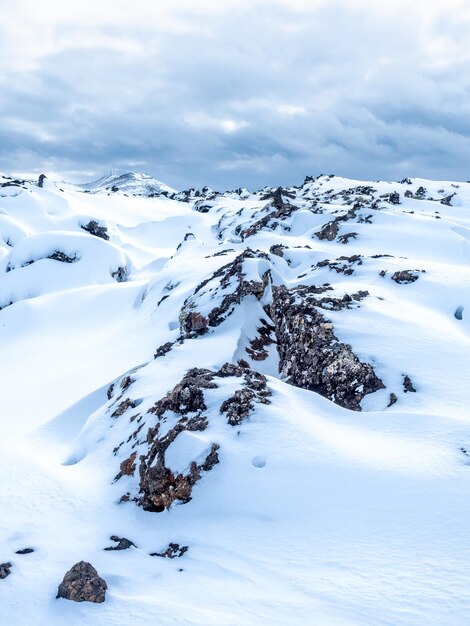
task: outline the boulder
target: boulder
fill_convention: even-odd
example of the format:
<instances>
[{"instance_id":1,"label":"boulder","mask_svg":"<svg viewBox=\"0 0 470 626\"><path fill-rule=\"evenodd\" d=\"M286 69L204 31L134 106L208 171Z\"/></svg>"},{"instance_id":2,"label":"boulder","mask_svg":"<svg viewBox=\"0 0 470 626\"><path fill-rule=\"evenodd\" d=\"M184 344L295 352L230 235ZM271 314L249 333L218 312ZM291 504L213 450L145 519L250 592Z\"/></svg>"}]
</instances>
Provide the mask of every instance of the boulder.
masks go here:
<instances>
[{"instance_id":1,"label":"boulder","mask_svg":"<svg viewBox=\"0 0 470 626\"><path fill-rule=\"evenodd\" d=\"M78 602L86 601L96 603L101 603L105 601L105 596L107 585L105 581L98 574L95 568L89 563L84 561L80 561L73 566L65 575L63 580L58 588L57 598L62 598Z\"/></svg>"}]
</instances>

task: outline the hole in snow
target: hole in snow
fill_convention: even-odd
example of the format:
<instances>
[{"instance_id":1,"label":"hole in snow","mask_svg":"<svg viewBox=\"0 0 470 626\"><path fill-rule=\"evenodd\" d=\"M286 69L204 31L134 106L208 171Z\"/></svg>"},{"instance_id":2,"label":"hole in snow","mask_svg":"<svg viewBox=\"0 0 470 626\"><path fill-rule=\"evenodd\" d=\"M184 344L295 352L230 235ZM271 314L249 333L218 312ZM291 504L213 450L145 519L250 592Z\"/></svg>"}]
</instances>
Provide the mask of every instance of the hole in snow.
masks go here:
<instances>
[{"instance_id":1,"label":"hole in snow","mask_svg":"<svg viewBox=\"0 0 470 626\"><path fill-rule=\"evenodd\" d=\"M257 456L258 457L254 457L251 462L254 467L258 468L262 468L266 465L266 461L263 457Z\"/></svg>"},{"instance_id":2,"label":"hole in snow","mask_svg":"<svg viewBox=\"0 0 470 626\"><path fill-rule=\"evenodd\" d=\"M459 305L456 309L454 315L454 317L458 320L462 320L463 318L463 313L464 307L461 305Z\"/></svg>"}]
</instances>

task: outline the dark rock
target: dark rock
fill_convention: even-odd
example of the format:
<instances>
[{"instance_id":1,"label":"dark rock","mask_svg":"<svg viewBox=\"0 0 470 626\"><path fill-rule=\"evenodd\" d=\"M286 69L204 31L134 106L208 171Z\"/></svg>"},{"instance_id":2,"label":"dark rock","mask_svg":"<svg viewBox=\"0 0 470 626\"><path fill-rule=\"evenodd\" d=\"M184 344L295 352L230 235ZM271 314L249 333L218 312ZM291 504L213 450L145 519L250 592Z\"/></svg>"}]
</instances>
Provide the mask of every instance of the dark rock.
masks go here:
<instances>
[{"instance_id":1,"label":"dark rock","mask_svg":"<svg viewBox=\"0 0 470 626\"><path fill-rule=\"evenodd\" d=\"M184 504L190 501L193 487L202 475L202 471L210 471L219 461L217 452L219 448L219 444L212 444L211 449L205 460L202 464L197 464L194 460L191 464L187 474L175 473L165 466L165 451L183 429L181 426L172 429L162 438L156 438L150 450L148 455L142 455L140 459L140 491L142 495L139 502L146 511L161 512L168 508L177 500ZM191 420L188 420L187 425L192 427Z\"/></svg>"},{"instance_id":2,"label":"dark rock","mask_svg":"<svg viewBox=\"0 0 470 626\"><path fill-rule=\"evenodd\" d=\"M389 197L389 202L394 205L396 205L400 204L400 195L399 193L395 191L396 192L392 192Z\"/></svg>"},{"instance_id":3,"label":"dark rock","mask_svg":"<svg viewBox=\"0 0 470 626\"><path fill-rule=\"evenodd\" d=\"M111 274L112 278L116 280L118 282L126 282L128 278L128 269L125 267L118 267L116 271L111 272Z\"/></svg>"},{"instance_id":4,"label":"dark rock","mask_svg":"<svg viewBox=\"0 0 470 626\"><path fill-rule=\"evenodd\" d=\"M416 192L415 197L418 199L424 199L427 193L427 189L422 186L420 186Z\"/></svg>"},{"instance_id":5,"label":"dark rock","mask_svg":"<svg viewBox=\"0 0 470 626\"><path fill-rule=\"evenodd\" d=\"M12 564L10 562L0 563L0 580L5 578L8 577L11 573Z\"/></svg>"},{"instance_id":6,"label":"dark rock","mask_svg":"<svg viewBox=\"0 0 470 626\"><path fill-rule=\"evenodd\" d=\"M361 362L353 352L351 346L339 342L333 331L333 324L317 311L318 301L307 287L289 290L284 286L273 289L273 303L271 307L271 315L276 329L277 345L280 359L279 370L289 383L302 388L314 391L344 407L353 410L361 411L360 402L366 394L372 393L384 387L383 383L375 374L371 365Z\"/></svg>"},{"instance_id":7,"label":"dark rock","mask_svg":"<svg viewBox=\"0 0 470 626\"><path fill-rule=\"evenodd\" d=\"M340 225L338 221L334 220L324 225L320 231L315 233L319 240L324 240L333 241L338 234Z\"/></svg>"},{"instance_id":8,"label":"dark rock","mask_svg":"<svg viewBox=\"0 0 470 626\"><path fill-rule=\"evenodd\" d=\"M121 462L120 467L120 471L115 477L114 481L120 480L124 475L129 476L133 476L136 468L136 462L135 464L137 453L133 452L130 457Z\"/></svg>"},{"instance_id":9,"label":"dark rock","mask_svg":"<svg viewBox=\"0 0 470 626\"><path fill-rule=\"evenodd\" d=\"M151 553L150 556L154 557L156 556L164 558L168 558L172 559L181 557L188 551L189 547L187 546L181 546L176 543L170 543L167 549L163 552L159 552Z\"/></svg>"},{"instance_id":10,"label":"dark rock","mask_svg":"<svg viewBox=\"0 0 470 626\"><path fill-rule=\"evenodd\" d=\"M418 270L414 271L410 270L404 270L400 271L396 271L391 277L396 283L401 284L409 284L414 282L419 279L419 275Z\"/></svg>"},{"instance_id":11,"label":"dark rock","mask_svg":"<svg viewBox=\"0 0 470 626\"><path fill-rule=\"evenodd\" d=\"M135 379L128 375L123 377L120 383L120 387L122 391L126 391L135 381Z\"/></svg>"},{"instance_id":12,"label":"dark rock","mask_svg":"<svg viewBox=\"0 0 470 626\"><path fill-rule=\"evenodd\" d=\"M410 190L406 190L404 193L404 196L408 198L412 198L413 196L412 192Z\"/></svg>"},{"instance_id":13,"label":"dark rock","mask_svg":"<svg viewBox=\"0 0 470 626\"><path fill-rule=\"evenodd\" d=\"M79 260L79 258L75 253L72 257L60 251L55 251L55 252L47 257L49 259L54 260L65 263L73 263Z\"/></svg>"},{"instance_id":14,"label":"dark rock","mask_svg":"<svg viewBox=\"0 0 470 626\"><path fill-rule=\"evenodd\" d=\"M347 244L351 238L356 239L359 233L355 232L350 232L342 235L338 237L338 241L343 244Z\"/></svg>"},{"instance_id":15,"label":"dark rock","mask_svg":"<svg viewBox=\"0 0 470 626\"><path fill-rule=\"evenodd\" d=\"M455 193L452 194L447 196L441 199L440 202L442 205L451 206L452 206L451 199L457 194Z\"/></svg>"},{"instance_id":16,"label":"dark rock","mask_svg":"<svg viewBox=\"0 0 470 626\"><path fill-rule=\"evenodd\" d=\"M98 574L95 568L89 562L80 561L71 568L65 575L63 580L58 588L57 598L63 598L78 602L86 601L96 603L101 603L105 601L105 595L107 587L106 583Z\"/></svg>"},{"instance_id":17,"label":"dark rock","mask_svg":"<svg viewBox=\"0 0 470 626\"><path fill-rule=\"evenodd\" d=\"M268 356L267 348L275 342L274 326L265 319L261 317L260 321L261 325L257 329L257 335L254 339L250 340L250 345L246 349L247 354L255 361L264 361Z\"/></svg>"},{"instance_id":18,"label":"dark rock","mask_svg":"<svg viewBox=\"0 0 470 626\"><path fill-rule=\"evenodd\" d=\"M136 401L129 398L127 398L118 405L118 406L111 415L111 417L115 418L119 417L125 413L128 409L137 407L139 403Z\"/></svg>"},{"instance_id":19,"label":"dark rock","mask_svg":"<svg viewBox=\"0 0 470 626\"><path fill-rule=\"evenodd\" d=\"M391 407L393 405L397 402L397 397L395 393L391 392L389 398L389 403L387 406L387 408Z\"/></svg>"},{"instance_id":20,"label":"dark rock","mask_svg":"<svg viewBox=\"0 0 470 626\"><path fill-rule=\"evenodd\" d=\"M44 180L47 180L47 176L45 174L41 174L38 179L38 187L42 188L44 184Z\"/></svg>"},{"instance_id":21,"label":"dark rock","mask_svg":"<svg viewBox=\"0 0 470 626\"><path fill-rule=\"evenodd\" d=\"M189 314L186 319L185 329L188 333L200 335L206 333L208 330L209 321L208 318L201 314L196 312Z\"/></svg>"},{"instance_id":22,"label":"dark rock","mask_svg":"<svg viewBox=\"0 0 470 626\"><path fill-rule=\"evenodd\" d=\"M34 549L32 548L23 548L25 549L21 549L17 551L16 550L16 554L20 555L24 555L29 554L34 552Z\"/></svg>"},{"instance_id":23,"label":"dark rock","mask_svg":"<svg viewBox=\"0 0 470 626\"><path fill-rule=\"evenodd\" d=\"M269 257L264 253L254 251L248 248L230 263L220 268L209 278L199 284L192 295L188 297L184 303L179 318L182 337L194 337L207 332L208 328L218 326L233 312L235 305L240 304L245 297L253 294L259 301L263 296L271 280L270 269L266 270L259 280L245 280L244 263L251 259L264 259L269 261ZM210 298L215 301L213 309L205 316L197 312L199 298L203 297L210 292Z\"/></svg>"},{"instance_id":24,"label":"dark rock","mask_svg":"<svg viewBox=\"0 0 470 626\"><path fill-rule=\"evenodd\" d=\"M160 512L170 508L174 502L184 504L191 500L193 487L201 478L204 472L209 472L219 461L219 444L212 443L208 452L202 462L192 461L186 473L177 473L167 467L165 459L166 451L181 433L203 431L207 429L209 423L203 413L206 409L204 390L217 388L215 381L219 378L236 377L241 379L242 387L223 403L220 410L227 415L228 423L235 425L245 419L253 408L255 403L268 403L267 399L270 394L264 376L252 370L246 362L241 360L236 364L227 363L217 371L192 368L181 381L148 411L158 419L156 424L148 430L146 438L142 443L148 443L148 452L139 456L139 495L134 500L147 511ZM172 428L166 427L167 411L171 413L172 422L175 416L180 416ZM164 424L164 435L160 434L161 424Z\"/></svg>"},{"instance_id":25,"label":"dark rock","mask_svg":"<svg viewBox=\"0 0 470 626\"><path fill-rule=\"evenodd\" d=\"M282 244L275 244L270 247L270 253L280 257L284 257L284 250L289 248L288 247Z\"/></svg>"},{"instance_id":26,"label":"dark rock","mask_svg":"<svg viewBox=\"0 0 470 626\"><path fill-rule=\"evenodd\" d=\"M344 222L349 221L357 217L357 210L360 205L357 208L355 207L351 209L344 215L338 217L324 225L321 230L315 233L318 239L323 240L333 241L338 234L341 223Z\"/></svg>"},{"instance_id":27,"label":"dark rock","mask_svg":"<svg viewBox=\"0 0 470 626\"><path fill-rule=\"evenodd\" d=\"M163 356L169 352L170 352L173 346L173 342L166 342L166 343L160 346L156 351L154 355L155 359Z\"/></svg>"},{"instance_id":28,"label":"dark rock","mask_svg":"<svg viewBox=\"0 0 470 626\"><path fill-rule=\"evenodd\" d=\"M110 540L115 542L118 544L115 546L110 546L103 549L106 551L118 551L128 549L131 547L136 547L134 543L130 540L124 537L119 537L115 535L110 536Z\"/></svg>"},{"instance_id":29,"label":"dark rock","mask_svg":"<svg viewBox=\"0 0 470 626\"><path fill-rule=\"evenodd\" d=\"M404 375L403 384L405 393L410 392L416 392L416 391L410 378L408 375Z\"/></svg>"},{"instance_id":30,"label":"dark rock","mask_svg":"<svg viewBox=\"0 0 470 626\"><path fill-rule=\"evenodd\" d=\"M267 226L271 223L271 227L275 228L278 223L278 221L290 216L297 208L289 203L284 201L284 197L292 199L296 196L288 192L280 187L273 192L269 192L261 197L261 200L272 200L268 207L274 209L262 218L246 228L240 228L236 231L243 240L255 234Z\"/></svg>"},{"instance_id":31,"label":"dark rock","mask_svg":"<svg viewBox=\"0 0 470 626\"><path fill-rule=\"evenodd\" d=\"M107 233L107 228L99 225L98 221L94 220L90 220L86 225L81 225L82 229L97 237L101 238L105 240L109 240L109 236Z\"/></svg>"},{"instance_id":32,"label":"dark rock","mask_svg":"<svg viewBox=\"0 0 470 626\"><path fill-rule=\"evenodd\" d=\"M226 413L228 420L228 424L233 426L241 424L242 421L247 418L250 413L254 408L254 402L265 404L270 404L268 398L271 394L267 386L267 381L265 376L249 368L241 368L238 365L238 374L243 373L245 384L243 388L235 391L234 395L224 401L220 408L220 413Z\"/></svg>"}]
</instances>

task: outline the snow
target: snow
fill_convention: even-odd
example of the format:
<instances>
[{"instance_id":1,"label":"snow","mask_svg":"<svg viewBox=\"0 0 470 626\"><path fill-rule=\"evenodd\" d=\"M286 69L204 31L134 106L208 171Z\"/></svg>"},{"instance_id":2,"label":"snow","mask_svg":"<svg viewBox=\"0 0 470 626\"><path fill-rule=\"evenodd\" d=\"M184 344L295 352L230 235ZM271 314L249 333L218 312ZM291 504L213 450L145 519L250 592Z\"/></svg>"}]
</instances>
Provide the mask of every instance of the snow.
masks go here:
<instances>
[{"instance_id":1,"label":"snow","mask_svg":"<svg viewBox=\"0 0 470 626\"><path fill-rule=\"evenodd\" d=\"M261 625L402 626L467 624L470 605L469 523L470 519L470 392L468 383L470 331L470 184L412 179L411 183L364 182L325 176L292 190L298 210L242 241L239 232L271 211L261 192L215 194L207 214L193 209L197 197L185 202L170 198L173 191L158 183L169 196L148 197L150 181L140 175L126 176L118 193L105 190L116 182L108 179L79 188L50 184L41 189L31 182L0 188L0 326L2 398L0 420L0 465L2 505L0 509L0 562L12 561L12 574L0 583L1 624L37 625ZM153 359L156 348L179 337L179 312L189 297L205 315L234 287L233 281L222 290L216 277L194 296L195 288L246 248L268 252L272 244L288 245L283 258L246 259L246 280L257 281L270 268L274 284L332 285L336 297L366 289L370 295L349 309L321 311L334 324L335 334L373 367L387 388L363 398L361 413L349 411L310 391L293 387L279 377L274 345L265 361L249 360L245 348L256 335L266 299L245 298L222 323L204 335L177 343L166 356ZM231 376L205 392L209 428L180 434L168 451L167 464L177 471L205 458L212 442L220 444L220 462L196 484L191 502L160 513L146 512L132 502L118 503L122 494L136 488L137 476L113 481L129 447L112 452L130 433L130 417L138 411L152 425L148 409L178 383L190 367L214 369L243 358L268 377L271 405L259 405L241 426L231 427L217 407L241 385ZM55 600L57 588L67 570L79 560L89 560L109 586L104 605ZM361 185L377 190L357 213L372 220L340 222L339 234L358 232L348 244L318 239L315 234L323 225L351 209L360 193L340 194ZM139 405L112 419L120 391L108 398L107 389L130 372L135 381L124 395ZM317 263L357 254L362 258L349 276ZM190 548L181 559L151 558L150 553L165 550L171 541ZM131 539L138 546L125 551L105 551L113 534ZM399 270L425 270L414 283L397 285L390 277ZM92 235L80 228L92 219L107 227L109 242ZM58 250L77 259L73 264L46 258ZM124 265L128 270L127 282L117 282L110 274ZM403 375L409 374L417 393L403 392ZM425 199L403 197L407 189L415 195L420 186L426 188ZM391 205L386 198L392 191L400 192L400 205ZM36 550L27 556L14 553L27 546ZM439 202L456 191L451 207ZM177 416L168 416L165 428L171 428ZM387 408L391 391L399 400Z\"/></svg>"}]
</instances>

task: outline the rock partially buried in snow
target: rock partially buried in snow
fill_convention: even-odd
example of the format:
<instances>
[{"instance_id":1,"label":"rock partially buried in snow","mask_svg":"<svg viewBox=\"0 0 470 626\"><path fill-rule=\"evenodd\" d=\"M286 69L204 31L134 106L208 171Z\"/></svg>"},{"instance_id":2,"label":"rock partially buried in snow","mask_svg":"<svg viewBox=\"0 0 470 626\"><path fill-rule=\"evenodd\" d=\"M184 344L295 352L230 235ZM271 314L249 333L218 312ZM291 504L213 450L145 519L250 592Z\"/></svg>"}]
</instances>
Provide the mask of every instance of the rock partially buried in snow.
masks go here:
<instances>
[{"instance_id":1,"label":"rock partially buried in snow","mask_svg":"<svg viewBox=\"0 0 470 626\"><path fill-rule=\"evenodd\" d=\"M107 585L105 581L98 574L95 568L89 562L81 561L76 564L66 573L62 582L58 588L57 598L63 598L77 602L81 602L85 601L95 603L101 603L105 601L105 596Z\"/></svg>"},{"instance_id":2,"label":"rock partially buried in snow","mask_svg":"<svg viewBox=\"0 0 470 626\"><path fill-rule=\"evenodd\" d=\"M0 580L6 578L10 575L11 571L12 564L10 562L0 563Z\"/></svg>"}]
</instances>

